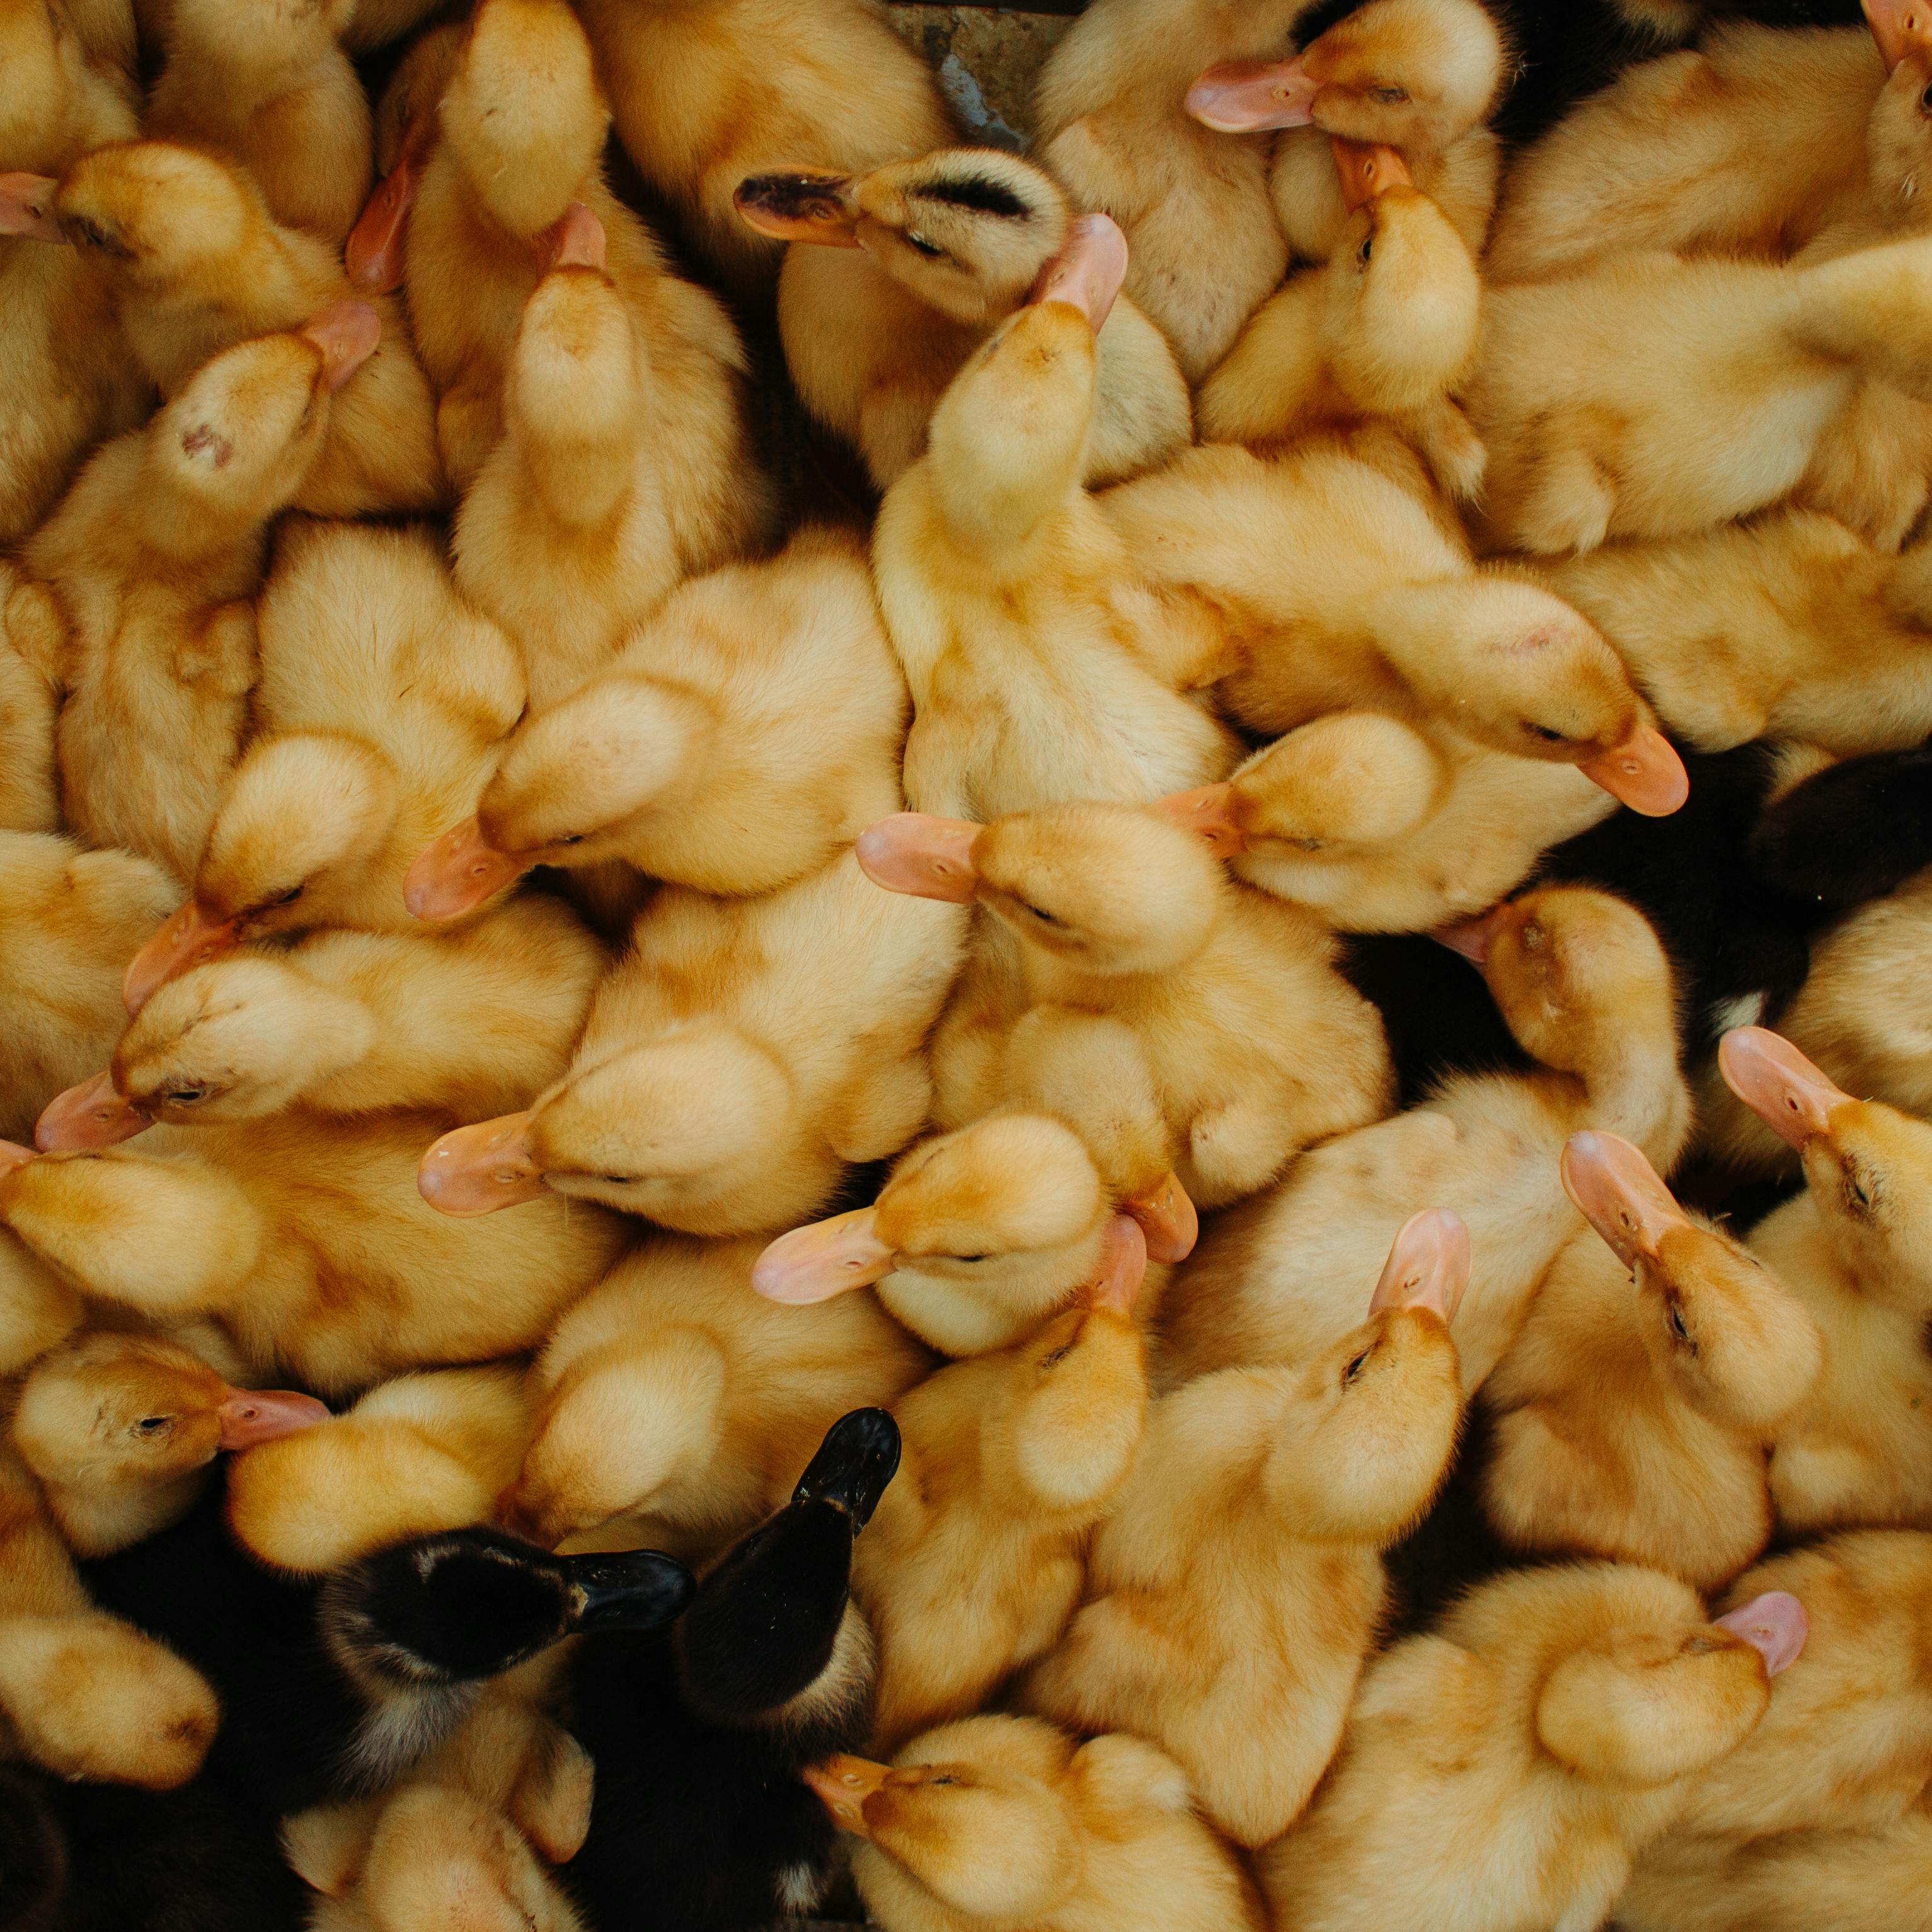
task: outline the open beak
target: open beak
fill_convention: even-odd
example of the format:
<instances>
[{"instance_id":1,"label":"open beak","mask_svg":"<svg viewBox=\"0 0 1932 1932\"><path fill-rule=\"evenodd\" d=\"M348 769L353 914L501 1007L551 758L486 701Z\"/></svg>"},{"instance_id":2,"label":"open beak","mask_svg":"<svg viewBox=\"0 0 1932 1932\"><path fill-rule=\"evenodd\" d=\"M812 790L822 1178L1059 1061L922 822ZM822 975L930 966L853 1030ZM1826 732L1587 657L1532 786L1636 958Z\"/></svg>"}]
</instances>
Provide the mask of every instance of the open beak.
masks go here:
<instances>
[{"instance_id":1,"label":"open beak","mask_svg":"<svg viewBox=\"0 0 1932 1932\"><path fill-rule=\"evenodd\" d=\"M1492 944L1513 909L1508 902L1503 902L1477 918L1432 928L1429 936L1481 968L1486 966Z\"/></svg>"},{"instance_id":2,"label":"open beak","mask_svg":"<svg viewBox=\"0 0 1932 1932\"><path fill-rule=\"evenodd\" d=\"M56 244L64 244L68 239L52 213L53 200L59 183L54 178L23 172L0 173L0 234L17 236Z\"/></svg>"},{"instance_id":3,"label":"open beak","mask_svg":"<svg viewBox=\"0 0 1932 1932\"><path fill-rule=\"evenodd\" d=\"M877 1282L894 1269L896 1255L875 1235L876 1210L868 1208L854 1210L793 1230L773 1240L762 1252L752 1273L754 1291L771 1300L795 1306L813 1304Z\"/></svg>"},{"instance_id":4,"label":"open beak","mask_svg":"<svg viewBox=\"0 0 1932 1932\"><path fill-rule=\"evenodd\" d=\"M340 390L380 346L382 326L378 313L364 301L346 299L328 305L310 319L299 333L320 347L324 357L324 378L331 392Z\"/></svg>"},{"instance_id":5,"label":"open beak","mask_svg":"<svg viewBox=\"0 0 1932 1932\"><path fill-rule=\"evenodd\" d=\"M327 1406L314 1397L290 1391L232 1390L217 1410L220 1430L219 1448L226 1452L244 1450L304 1430L332 1419Z\"/></svg>"},{"instance_id":6,"label":"open beak","mask_svg":"<svg viewBox=\"0 0 1932 1932\"><path fill-rule=\"evenodd\" d=\"M1247 838L1231 813L1232 784L1226 781L1183 793L1168 795L1154 801L1149 808L1202 837L1213 855L1226 860L1239 855L1247 849Z\"/></svg>"},{"instance_id":7,"label":"open beak","mask_svg":"<svg viewBox=\"0 0 1932 1932\"><path fill-rule=\"evenodd\" d=\"M852 176L830 170L802 168L748 177L741 181L734 194L734 203L742 219L756 232L778 239L853 248L860 246L855 231L860 213L850 196Z\"/></svg>"},{"instance_id":8,"label":"open beak","mask_svg":"<svg viewBox=\"0 0 1932 1932\"><path fill-rule=\"evenodd\" d=\"M1130 1317L1144 1282L1149 1249L1140 1223L1126 1212L1112 1216L1103 1234L1095 1278L1084 1287L1081 1298L1086 1306L1094 1310L1107 1310Z\"/></svg>"},{"instance_id":9,"label":"open beak","mask_svg":"<svg viewBox=\"0 0 1932 1932\"><path fill-rule=\"evenodd\" d=\"M1123 231L1105 214L1089 213L1075 219L1058 253L1041 271L1028 297L1030 303L1060 303L1078 309L1096 334L1104 324L1124 281L1128 263L1128 246Z\"/></svg>"},{"instance_id":10,"label":"open beak","mask_svg":"<svg viewBox=\"0 0 1932 1932\"><path fill-rule=\"evenodd\" d=\"M1427 1308L1447 1324L1452 1322L1469 1279L1472 1247L1467 1226L1452 1210L1433 1207L1413 1215L1398 1232L1371 1299L1370 1315L1395 1307Z\"/></svg>"},{"instance_id":11,"label":"open beak","mask_svg":"<svg viewBox=\"0 0 1932 1932\"><path fill-rule=\"evenodd\" d=\"M1334 136L1330 143L1338 172L1344 203L1352 211L1360 208L1396 185L1412 185L1412 177L1400 152L1386 145L1360 143Z\"/></svg>"},{"instance_id":12,"label":"open beak","mask_svg":"<svg viewBox=\"0 0 1932 1932\"><path fill-rule=\"evenodd\" d=\"M406 234L411 209L422 182L429 140L416 141L413 129L392 171L376 187L346 242L344 260L352 285L366 296L392 292L400 287L405 280Z\"/></svg>"},{"instance_id":13,"label":"open beak","mask_svg":"<svg viewBox=\"0 0 1932 1932\"><path fill-rule=\"evenodd\" d=\"M1204 71L1190 86L1184 100L1188 112L1193 118L1216 132L1244 133L1309 124L1320 84L1308 74L1301 57L1287 61L1226 62Z\"/></svg>"},{"instance_id":14,"label":"open beak","mask_svg":"<svg viewBox=\"0 0 1932 1932\"><path fill-rule=\"evenodd\" d=\"M441 836L415 860L405 878L404 892L405 906L415 917L431 922L448 921L470 912L511 884L538 862L536 857L506 854L490 844L481 831L479 820L472 818Z\"/></svg>"},{"instance_id":15,"label":"open beak","mask_svg":"<svg viewBox=\"0 0 1932 1932\"><path fill-rule=\"evenodd\" d=\"M1580 763L1583 774L1633 811L1651 818L1669 815L1682 807L1689 796L1689 776L1676 751L1654 728L1640 723L1628 738L1612 749Z\"/></svg>"},{"instance_id":16,"label":"open beak","mask_svg":"<svg viewBox=\"0 0 1932 1932\"><path fill-rule=\"evenodd\" d=\"M1156 1262L1172 1263L1184 1259L1192 1250L1199 1234L1196 1208L1176 1175L1169 1171L1150 1194L1139 1199L1121 1202L1120 1210L1138 1222L1144 1234L1147 1258Z\"/></svg>"},{"instance_id":17,"label":"open beak","mask_svg":"<svg viewBox=\"0 0 1932 1932\"><path fill-rule=\"evenodd\" d=\"M1790 1042L1767 1028L1747 1027L1730 1030L1720 1041L1718 1059L1721 1076L1738 1097L1792 1147L1801 1151L1812 1137L1828 1135L1832 1112L1852 1100Z\"/></svg>"},{"instance_id":18,"label":"open beak","mask_svg":"<svg viewBox=\"0 0 1932 1932\"><path fill-rule=\"evenodd\" d=\"M422 1160L418 1175L418 1191L431 1207L457 1217L479 1215L540 1198L548 1192L529 1140L532 1114L525 1111L453 1130L435 1141Z\"/></svg>"},{"instance_id":19,"label":"open beak","mask_svg":"<svg viewBox=\"0 0 1932 1932\"><path fill-rule=\"evenodd\" d=\"M34 1146L47 1152L100 1148L111 1146L140 1133L152 1124L150 1114L115 1090L111 1072L104 1072L89 1080L64 1090L50 1102L38 1118L34 1127Z\"/></svg>"},{"instance_id":20,"label":"open beak","mask_svg":"<svg viewBox=\"0 0 1932 1932\"><path fill-rule=\"evenodd\" d=\"M890 1768L880 1763L840 1754L805 1768L800 1775L821 1801L835 1825L840 1829L863 1838L870 1836L862 1810L866 1799L885 1786Z\"/></svg>"},{"instance_id":21,"label":"open beak","mask_svg":"<svg viewBox=\"0 0 1932 1932\"><path fill-rule=\"evenodd\" d=\"M891 891L958 903L970 903L979 884L972 850L982 826L974 822L907 812L880 820L860 834L854 852L861 868L876 884Z\"/></svg>"},{"instance_id":22,"label":"open beak","mask_svg":"<svg viewBox=\"0 0 1932 1932\"><path fill-rule=\"evenodd\" d=\"M607 237L601 221L589 208L580 202L572 202L562 216L538 238L536 250L540 274L561 268L581 267L602 272L607 271Z\"/></svg>"},{"instance_id":23,"label":"open beak","mask_svg":"<svg viewBox=\"0 0 1932 1932\"><path fill-rule=\"evenodd\" d=\"M217 918L196 899L190 899L161 925L131 959L123 978L124 1005L130 1017L136 1015L158 987L191 968L235 950L240 943L240 918Z\"/></svg>"},{"instance_id":24,"label":"open beak","mask_svg":"<svg viewBox=\"0 0 1932 1932\"><path fill-rule=\"evenodd\" d=\"M1863 13L1889 72L1912 52L1932 48L1932 4L1927 0L1863 0Z\"/></svg>"},{"instance_id":25,"label":"open beak","mask_svg":"<svg viewBox=\"0 0 1932 1932\"><path fill-rule=\"evenodd\" d=\"M1775 1592L1765 1594L1714 1620L1717 1625L1732 1632L1758 1651L1764 1659L1767 1675L1774 1677L1798 1658L1808 1638L1808 1616L1801 1600L1788 1592Z\"/></svg>"},{"instance_id":26,"label":"open beak","mask_svg":"<svg viewBox=\"0 0 1932 1932\"><path fill-rule=\"evenodd\" d=\"M1654 1262L1658 1258L1663 1238L1670 1229L1694 1226L1640 1149L1615 1134L1592 1130L1574 1134L1564 1148L1559 1167L1565 1192L1626 1268L1634 1268L1640 1258Z\"/></svg>"}]
</instances>

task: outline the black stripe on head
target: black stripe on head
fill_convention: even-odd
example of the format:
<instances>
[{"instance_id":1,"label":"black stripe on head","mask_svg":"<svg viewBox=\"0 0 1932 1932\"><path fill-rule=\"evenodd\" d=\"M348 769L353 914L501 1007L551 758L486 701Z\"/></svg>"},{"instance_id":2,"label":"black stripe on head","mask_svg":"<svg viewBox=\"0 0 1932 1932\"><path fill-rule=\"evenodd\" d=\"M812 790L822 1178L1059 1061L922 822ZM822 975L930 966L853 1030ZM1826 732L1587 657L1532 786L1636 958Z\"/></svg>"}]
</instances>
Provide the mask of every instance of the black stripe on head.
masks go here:
<instances>
[{"instance_id":1,"label":"black stripe on head","mask_svg":"<svg viewBox=\"0 0 1932 1932\"><path fill-rule=\"evenodd\" d=\"M1004 184L983 176L968 176L908 189L909 198L934 202L1006 218L1030 219L1034 208Z\"/></svg>"}]
</instances>

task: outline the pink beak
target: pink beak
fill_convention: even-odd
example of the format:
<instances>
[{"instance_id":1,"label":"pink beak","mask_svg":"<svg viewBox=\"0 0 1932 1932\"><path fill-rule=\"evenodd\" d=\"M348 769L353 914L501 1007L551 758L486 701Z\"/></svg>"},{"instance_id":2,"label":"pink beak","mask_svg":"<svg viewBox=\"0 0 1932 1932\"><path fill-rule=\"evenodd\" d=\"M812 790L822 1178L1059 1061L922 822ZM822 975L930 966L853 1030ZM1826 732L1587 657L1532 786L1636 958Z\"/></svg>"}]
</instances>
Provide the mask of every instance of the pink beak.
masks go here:
<instances>
[{"instance_id":1,"label":"pink beak","mask_svg":"<svg viewBox=\"0 0 1932 1932\"><path fill-rule=\"evenodd\" d=\"M184 971L234 950L239 944L240 918L219 919L208 911L198 900L190 899L163 923L130 961L123 980L124 1004L130 1016L137 1015L155 989Z\"/></svg>"},{"instance_id":2,"label":"pink beak","mask_svg":"<svg viewBox=\"0 0 1932 1932\"><path fill-rule=\"evenodd\" d=\"M1565 1192L1625 1267L1634 1267L1639 1258L1656 1260L1664 1234L1673 1228L1694 1226L1640 1149L1628 1142L1607 1132L1580 1131L1570 1138L1561 1158L1560 1174Z\"/></svg>"},{"instance_id":3,"label":"pink beak","mask_svg":"<svg viewBox=\"0 0 1932 1932\"><path fill-rule=\"evenodd\" d=\"M1447 1324L1452 1322L1467 1285L1471 1271L1471 1242L1466 1225L1452 1210L1433 1207L1413 1215L1399 1230L1370 1301L1371 1315L1392 1308L1426 1308L1433 1312Z\"/></svg>"},{"instance_id":4,"label":"pink beak","mask_svg":"<svg viewBox=\"0 0 1932 1932\"><path fill-rule=\"evenodd\" d=\"M400 287L405 278L406 233L410 212L422 180L422 159L406 143L394 167L376 187L346 240L344 260L352 284L365 294L389 293Z\"/></svg>"},{"instance_id":5,"label":"pink beak","mask_svg":"<svg viewBox=\"0 0 1932 1932\"><path fill-rule=\"evenodd\" d=\"M450 920L470 912L511 884L537 862L536 859L507 854L492 846L482 833L479 820L472 818L440 836L416 860L406 877L404 893L405 906L413 916L431 922Z\"/></svg>"},{"instance_id":6,"label":"pink beak","mask_svg":"<svg viewBox=\"0 0 1932 1932\"><path fill-rule=\"evenodd\" d=\"M560 268L583 267L602 272L607 269L607 237L602 225L594 213L582 203L573 202L556 223L538 238L537 250L540 272L545 274Z\"/></svg>"},{"instance_id":7,"label":"pink beak","mask_svg":"<svg viewBox=\"0 0 1932 1932\"><path fill-rule=\"evenodd\" d=\"M424 1155L418 1168L418 1190L425 1201L440 1212L458 1217L479 1215L542 1197L548 1192L529 1139L532 1114L525 1111L453 1130L436 1140Z\"/></svg>"},{"instance_id":8,"label":"pink beak","mask_svg":"<svg viewBox=\"0 0 1932 1932\"><path fill-rule=\"evenodd\" d=\"M1144 1280L1149 1250L1139 1222L1125 1213L1113 1216L1103 1234L1096 1279L1087 1286L1083 1297L1088 1306L1095 1310L1106 1309L1130 1316Z\"/></svg>"},{"instance_id":9,"label":"pink beak","mask_svg":"<svg viewBox=\"0 0 1932 1932\"><path fill-rule=\"evenodd\" d=\"M1122 230L1105 214L1091 213L1076 218L1058 254L1041 270L1029 299L1036 303L1060 302L1078 310L1096 334L1102 328L1122 285L1128 265L1128 245Z\"/></svg>"},{"instance_id":10,"label":"pink beak","mask_svg":"<svg viewBox=\"0 0 1932 1932\"><path fill-rule=\"evenodd\" d=\"M1193 1250L1199 1234L1197 1210L1177 1176L1170 1171L1150 1193L1141 1199L1120 1202L1121 1211L1137 1222L1144 1234L1146 1258L1159 1263L1175 1263L1184 1259Z\"/></svg>"},{"instance_id":11,"label":"pink beak","mask_svg":"<svg viewBox=\"0 0 1932 1932\"><path fill-rule=\"evenodd\" d=\"M1331 148L1337 168L1345 206L1353 212L1397 185L1412 185L1412 177L1400 152L1386 145L1362 143L1331 136Z\"/></svg>"},{"instance_id":12,"label":"pink beak","mask_svg":"<svg viewBox=\"0 0 1932 1932\"><path fill-rule=\"evenodd\" d=\"M1725 1034L1719 1046L1719 1067L1723 1077L1736 1095L1793 1148L1801 1150L1811 1138L1829 1134L1832 1112L1852 1100L1790 1042L1766 1028L1745 1026Z\"/></svg>"},{"instance_id":13,"label":"pink beak","mask_svg":"<svg viewBox=\"0 0 1932 1932\"><path fill-rule=\"evenodd\" d=\"M754 1290L769 1299L788 1304L808 1305L877 1282L893 1270L896 1256L876 1237L876 1210L869 1208L855 1210L790 1231L768 1245L752 1270Z\"/></svg>"},{"instance_id":14,"label":"pink beak","mask_svg":"<svg viewBox=\"0 0 1932 1932\"><path fill-rule=\"evenodd\" d=\"M8 1141L0 1140L0 1178L3 1178L37 1158L34 1150Z\"/></svg>"},{"instance_id":15,"label":"pink beak","mask_svg":"<svg viewBox=\"0 0 1932 1932\"><path fill-rule=\"evenodd\" d=\"M51 1101L38 1118L34 1133L36 1148L47 1152L98 1148L112 1145L141 1133L152 1124L150 1115L115 1090L111 1072L105 1072L65 1090Z\"/></svg>"},{"instance_id":16,"label":"pink beak","mask_svg":"<svg viewBox=\"0 0 1932 1932\"><path fill-rule=\"evenodd\" d=\"M1246 133L1309 124L1320 85L1309 75L1300 56L1290 61L1226 62L1204 71L1192 84L1184 100L1187 111L1193 118L1216 132Z\"/></svg>"},{"instance_id":17,"label":"pink beak","mask_svg":"<svg viewBox=\"0 0 1932 1932\"><path fill-rule=\"evenodd\" d=\"M310 319L300 333L322 350L326 382L332 392L340 390L380 346L382 327L376 310L363 301L346 299L328 305Z\"/></svg>"},{"instance_id":18,"label":"pink beak","mask_svg":"<svg viewBox=\"0 0 1932 1932\"><path fill-rule=\"evenodd\" d=\"M1640 724L1628 739L1612 749L1581 762L1579 769L1589 778L1634 812L1645 816L1660 817L1674 813L1685 802L1689 794L1689 778L1678 754L1654 728Z\"/></svg>"},{"instance_id":19,"label":"pink beak","mask_svg":"<svg viewBox=\"0 0 1932 1932\"><path fill-rule=\"evenodd\" d=\"M290 1391L232 1390L217 1411L220 1425L220 1448L224 1450L242 1450L314 1426L331 1419L331 1411L316 1398Z\"/></svg>"},{"instance_id":20,"label":"pink beak","mask_svg":"<svg viewBox=\"0 0 1932 1932\"><path fill-rule=\"evenodd\" d=\"M1512 909L1505 901L1477 918L1434 928L1429 935L1480 968L1486 966L1493 943Z\"/></svg>"},{"instance_id":21,"label":"pink beak","mask_svg":"<svg viewBox=\"0 0 1932 1932\"><path fill-rule=\"evenodd\" d=\"M0 235L13 235L56 244L64 244L67 239L52 212L53 199L59 183L53 178L22 172L0 173Z\"/></svg>"},{"instance_id":22,"label":"pink beak","mask_svg":"<svg viewBox=\"0 0 1932 1932\"><path fill-rule=\"evenodd\" d=\"M1767 1675L1774 1678L1798 1658L1808 1638L1808 1616L1800 1600L1787 1592L1777 1592L1765 1594L1714 1620L1718 1627L1726 1628L1757 1650L1764 1659Z\"/></svg>"},{"instance_id":23,"label":"pink beak","mask_svg":"<svg viewBox=\"0 0 1932 1932\"><path fill-rule=\"evenodd\" d=\"M1932 6L1925 0L1863 0L1863 12L1888 70L1894 70L1914 51L1932 48Z\"/></svg>"},{"instance_id":24,"label":"pink beak","mask_svg":"<svg viewBox=\"0 0 1932 1932\"><path fill-rule=\"evenodd\" d=\"M1247 850L1247 838L1231 813L1232 784L1224 782L1184 793L1166 796L1154 801L1149 808L1201 836L1215 856L1228 860Z\"/></svg>"},{"instance_id":25,"label":"pink beak","mask_svg":"<svg viewBox=\"0 0 1932 1932\"><path fill-rule=\"evenodd\" d=\"M982 827L976 823L907 812L880 820L859 836L854 852L862 870L876 884L890 891L958 903L971 903L979 884L972 851Z\"/></svg>"}]
</instances>

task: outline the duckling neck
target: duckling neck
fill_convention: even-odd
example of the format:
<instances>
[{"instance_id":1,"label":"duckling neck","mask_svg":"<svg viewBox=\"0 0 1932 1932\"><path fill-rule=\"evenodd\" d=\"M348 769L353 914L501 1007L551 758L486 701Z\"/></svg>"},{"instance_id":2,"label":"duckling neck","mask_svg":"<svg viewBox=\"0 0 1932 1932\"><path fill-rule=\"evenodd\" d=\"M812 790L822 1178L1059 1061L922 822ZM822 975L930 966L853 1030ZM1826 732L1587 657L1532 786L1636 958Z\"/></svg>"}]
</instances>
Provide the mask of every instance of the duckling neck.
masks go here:
<instances>
[{"instance_id":1,"label":"duckling neck","mask_svg":"<svg viewBox=\"0 0 1932 1932\"><path fill-rule=\"evenodd\" d=\"M1679 1066L1674 1028L1661 1037L1648 1036L1640 1029L1624 1031L1613 1027L1599 1036L1576 1072L1583 1088L1585 1118L1578 1124L1613 1132L1636 1143L1661 1170L1666 1171L1688 1140L1693 1114L1690 1094Z\"/></svg>"}]
</instances>

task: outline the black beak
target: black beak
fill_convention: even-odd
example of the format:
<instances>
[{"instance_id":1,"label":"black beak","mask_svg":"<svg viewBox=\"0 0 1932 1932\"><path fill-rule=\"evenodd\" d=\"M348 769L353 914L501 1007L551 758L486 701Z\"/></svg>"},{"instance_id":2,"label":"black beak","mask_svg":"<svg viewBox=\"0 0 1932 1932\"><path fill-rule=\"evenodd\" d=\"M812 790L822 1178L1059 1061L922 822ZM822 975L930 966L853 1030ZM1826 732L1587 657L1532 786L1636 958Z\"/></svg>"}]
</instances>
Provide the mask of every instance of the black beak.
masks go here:
<instances>
[{"instance_id":1,"label":"black beak","mask_svg":"<svg viewBox=\"0 0 1932 1932\"><path fill-rule=\"evenodd\" d=\"M734 205L740 209L787 221L836 223L848 218L844 190L851 177L845 176L781 172L748 177L741 181L734 193Z\"/></svg>"},{"instance_id":2,"label":"black beak","mask_svg":"<svg viewBox=\"0 0 1932 1932\"><path fill-rule=\"evenodd\" d=\"M832 1503L850 1515L855 1531L866 1525L897 1470L901 1456L901 1434L892 1415L883 1408L869 1408L851 1412L832 1426L802 1477L792 1498L794 1503L820 1501Z\"/></svg>"},{"instance_id":3,"label":"black beak","mask_svg":"<svg viewBox=\"0 0 1932 1932\"><path fill-rule=\"evenodd\" d=\"M661 1628L681 1614L695 1592L695 1580L684 1564L661 1552L643 1550L632 1552L592 1554L560 1558L574 1601L568 1626L575 1631L620 1630L646 1632Z\"/></svg>"}]
</instances>

